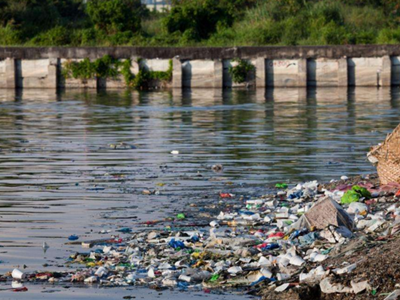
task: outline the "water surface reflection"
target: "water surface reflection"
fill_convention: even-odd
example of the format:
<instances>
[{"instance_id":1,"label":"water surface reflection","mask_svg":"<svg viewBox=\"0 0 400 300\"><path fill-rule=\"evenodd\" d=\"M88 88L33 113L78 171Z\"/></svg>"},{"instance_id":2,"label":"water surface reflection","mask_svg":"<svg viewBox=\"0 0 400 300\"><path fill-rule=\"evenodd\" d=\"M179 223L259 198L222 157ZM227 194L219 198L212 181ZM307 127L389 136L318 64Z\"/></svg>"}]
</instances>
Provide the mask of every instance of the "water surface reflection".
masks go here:
<instances>
[{"instance_id":1,"label":"water surface reflection","mask_svg":"<svg viewBox=\"0 0 400 300\"><path fill-rule=\"evenodd\" d=\"M71 251L81 251L80 247L63 245L70 234L79 234L84 239L101 238L97 231L135 225L139 221L150 220L179 212L184 205L204 198L204 193L213 193L209 201L216 199L217 192L233 190L250 191L280 181L295 182L313 179L324 180L374 171L364 156L368 149L382 139L399 121L400 89L359 88L351 89L275 89L266 91L220 90L200 90L141 93L121 91L66 91L60 94L46 90L3 91L0 95L0 221L1 232L0 245L4 246L1 257L0 271L9 271L12 266L24 262L31 271L48 262L50 270L58 267L56 257L65 258ZM136 149L114 150L108 145L121 142L134 145ZM224 164L224 172L217 174L213 173L210 167L216 163ZM160 190L161 195L143 196L142 189ZM44 240L52 247L44 254L40 248ZM176 156L170 154L171 150L179 150L180 154Z\"/></svg>"}]
</instances>

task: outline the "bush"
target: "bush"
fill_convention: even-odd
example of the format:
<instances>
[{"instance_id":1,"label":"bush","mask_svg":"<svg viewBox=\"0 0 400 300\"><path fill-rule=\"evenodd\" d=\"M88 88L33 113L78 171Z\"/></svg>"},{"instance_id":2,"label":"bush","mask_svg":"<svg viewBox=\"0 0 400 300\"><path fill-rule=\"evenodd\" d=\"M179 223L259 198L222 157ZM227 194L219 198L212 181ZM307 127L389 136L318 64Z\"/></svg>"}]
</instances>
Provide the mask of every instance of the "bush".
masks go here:
<instances>
[{"instance_id":1,"label":"bush","mask_svg":"<svg viewBox=\"0 0 400 300\"><path fill-rule=\"evenodd\" d=\"M269 1L261 2L263 7L264 12L263 13L270 18L276 21L279 21L291 16L296 16L306 5L306 1L302 0L277 0L273 1Z\"/></svg>"},{"instance_id":2,"label":"bush","mask_svg":"<svg viewBox=\"0 0 400 300\"><path fill-rule=\"evenodd\" d=\"M285 45L297 45L299 41L307 37L308 33L308 30L307 21L302 18L298 17L292 17L282 21L283 27L280 31L281 32L281 43Z\"/></svg>"},{"instance_id":3,"label":"bush","mask_svg":"<svg viewBox=\"0 0 400 300\"><path fill-rule=\"evenodd\" d=\"M131 41L134 36L133 32L129 31L124 31L126 32L118 32L114 34L110 35L108 35L104 41L108 46L127 45L131 43Z\"/></svg>"},{"instance_id":4,"label":"bush","mask_svg":"<svg viewBox=\"0 0 400 300\"><path fill-rule=\"evenodd\" d=\"M18 45L23 44L23 42L20 35L20 32L14 29L11 25L8 25L4 27L0 27L0 45Z\"/></svg>"},{"instance_id":5,"label":"bush","mask_svg":"<svg viewBox=\"0 0 400 300\"><path fill-rule=\"evenodd\" d=\"M241 59L235 59L231 61L237 63L237 65L235 66L231 66L229 69L229 74L231 75L233 82L238 83L243 83L247 81L249 76L251 72L255 70L255 67L249 62L245 60Z\"/></svg>"},{"instance_id":6,"label":"bush","mask_svg":"<svg viewBox=\"0 0 400 300\"><path fill-rule=\"evenodd\" d=\"M195 40L207 39L211 34L215 32L218 26L231 27L233 22L239 11L243 11L243 5L250 5L249 0L222 1L218 0L182 0L180 1L175 1L170 13L165 18L164 23L169 33L172 33L178 31L185 34L185 38Z\"/></svg>"},{"instance_id":7,"label":"bush","mask_svg":"<svg viewBox=\"0 0 400 300\"><path fill-rule=\"evenodd\" d=\"M140 0L92 0L87 3L87 12L90 19L97 28L109 33L116 33L126 31L138 32L141 28L141 18L148 13L147 9L142 4Z\"/></svg>"},{"instance_id":8,"label":"bush","mask_svg":"<svg viewBox=\"0 0 400 300\"><path fill-rule=\"evenodd\" d=\"M377 29L389 26L388 19L383 10L384 9L375 8L367 6L360 7L346 7L343 10L345 20L345 25L350 28L355 32L365 30L377 30Z\"/></svg>"},{"instance_id":9,"label":"bush","mask_svg":"<svg viewBox=\"0 0 400 300\"><path fill-rule=\"evenodd\" d=\"M85 59L79 62L73 61L68 61L64 63L62 73L63 77L67 79L70 78L85 80L87 80L95 77L96 70L94 65L89 59Z\"/></svg>"},{"instance_id":10,"label":"bush","mask_svg":"<svg viewBox=\"0 0 400 300\"><path fill-rule=\"evenodd\" d=\"M70 30L66 29L67 28L60 26L56 26L58 27L55 27L50 30L40 34L33 38L28 44L42 46L59 46L68 45L71 43L71 39Z\"/></svg>"},{"instance_id":11,"label":"bush","mask_svg":"<svg viewBox=\"0 0 400 300\"><path fill-rule=\"evenodd\" d=\"M93 28L90 28L86 29L82 29L74 30L71 34L71 46L95 46L98 44L97 39L98 39L97 34L98 36L97 31Z\"/></svg>"},{"instance_id":12,"label":"bush","mask_svg":"<svg viewBox=\"0 0 400 300\"><path fill-rule=\"evenodd\" d=\"M400 43L400 29L392 29L386 28L381 30L380 30L376 40L377 43L382 44L396 44Z\"/></svg>"},{"instance_id":13,"label":"bush","mask_svg":"<svg viewBox=\"0 0 400 300\"><path fill-rule=\"evenodd\" d=\"M318 2L313 6L312 7L308 13L308 17L311 18L316 19L320 18L323 19L325 24L332 22L338 25L343 25L344 23L344 17L343 6L337 1L331 1L327 0L329 1L324 1Z\"/></svg>"},{"instance_id":14,"label":"bush","mask_svg":"<svg viewBox=\"0 0 400 300\"><path fill-rule=\"evenodd\" d=\"M78 18L83 16L81 8L82 4L82 1L76 0L27 0L23 1L7 0L0 0L0 26L7 27L5 26L11 25L15 31L19 32L20 37L24 42L30 40L37 35L41 35L45 32L57 26L65 26L74 22ZM44 36L41 36L37 41L42 41Z\"/></svg>"},{"instance_id":15,"label":"bush","mask_svg":"<svg viewBox=\"0 0 400 300\"><path fill-rule=\"evenodd\" d=\"M131 61L130 59L123 61L114 58L106 54L105 56L94 61L93 62L88 59L84 59L81 61L66 61L63 65L62 74L65 79L73 78L82 80L83 81L98 78L116 78L121 75L124 79L127 86L137 89L149 89L151 81L156 80L167 82L172 81L173 69L173 63L171 59L169 62L169 67L167 71L152 71L140 66L140 58L138 61L140 68L138 74L134 75L131 71Z\"/></svg>"},{"instance_id":16,"label":"bush","mask_svg":"<svg viewBox=\"0 0 400 300\"><path fill-rule=\"evenodd\" d=\"M355 44L374 44L376 41L376 34L374 31L370 30L371 31L362 31L358 32L355 36Z\"/></svg>"},{"instance_id":17,"label":"bush","mask_svg":"<svg viewBox=\"0 0 400 300\"><path fill-rule=\"evenodd\" d=\"M348 44L349 42L349 35L348 35L346 30L343 26L339 26L335 23L332 21L325 26L321 29L321 31L322 43L326 45L335 45Z\"/></svg>"}]
</instances>

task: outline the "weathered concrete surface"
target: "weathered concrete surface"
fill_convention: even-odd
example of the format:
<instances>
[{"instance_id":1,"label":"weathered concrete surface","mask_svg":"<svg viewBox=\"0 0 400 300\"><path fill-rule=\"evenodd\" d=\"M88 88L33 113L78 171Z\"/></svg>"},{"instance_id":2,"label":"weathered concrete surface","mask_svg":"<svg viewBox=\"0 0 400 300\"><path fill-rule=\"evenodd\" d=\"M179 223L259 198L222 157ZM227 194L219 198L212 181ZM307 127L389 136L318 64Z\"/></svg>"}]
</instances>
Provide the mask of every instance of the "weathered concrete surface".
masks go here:
<instances>
[{"instance_id":1,"label":"weathered concrete surface","mask_svg":"<svg viewBox=\"0 0 400 300\"><path fill-rule=\"evenodd\" d=\"M16 67L16 80L18 88L57 88L57 60L51 59L41 59L39 60L22 60L17 62Z\"/></svg>"},{"instance_id":2,"label":"weathered concrete surface","mask_svg":"<svg viewBox=\"0 0 400 300\"><path fill-rule=\"evenodd\" d=\"M301 79L299 72L299 65L300 60L274 60L268 59L267 61L266 74L266 78L267 86L282 87L294 87L305 86L304 84L300 85Z\"/></svg>"},{"instance_id":3,"label":"weathered concrete surface","mask_svg":"<svg viewBox=\"0 0 400 300\"><path fill-rule=\"evenodd\" d=\"M13 88L17 87L34 88L127 88L122 75L117 78L80 80L66 79L61 76L63 65L67 60L79 61L84 58L96 59L107 54L122 60L128 58L132 61L131 72L136 75L139 70L137 59L141 58L141 67L154 71L168 71L169 61L173 59L173 78L172 83L153 82L154 87L171 86L175 88L189 87L198 88L246 87L255 85L260 88L267 87L294 87L317 86L331 87L342 86L381 86L400 85L400 46L396 45L360 45L358 46L289 47L249 47L227 48L174 48L108 47L100 48L91 47L85 48L30 48L4 47L0 48L0 88ZM231 61L235 58L246 59L254 65L256 71L249 74L246 82L239 84L233 82L228 70L237 63Z\"/></svg>"},{"instance_id":4,"label":"weathered concrete surface","mask_svg":"<svg viewBox=\"0 0 400 300\"><path fill-rule=\"evenodd\" d=\"M183 87L190 88L199 88L197 87L206 88L214 88L214 61L210 60L193 60L191 61L186 61L182 63L183 79Z\"/></svg>"},{"instance_id":5,"label":"weathered concrete surface","mask_svg":"<svg viewBox=\"0 0 400 300\"><path fill-rule=\"evenodd\" d=\"M16 88L17 84L16 79L16 63L15 59L11 58L7 58L5 61L5 88Z\"/></svg>"},{"instance_id":6,"label":"weathered concrete surface","mask_svg":"<svg viewBox=\"0 0 400 300\"><path fill-rule=\"evenodd\" d=\"M108 78L106 79L102 78L98 78L97 81L97 88L104 89L122 89L127 87L126 83L123 76L119 76L116 78Z\"/></svg>"},{"instance_id":7,"label":"weathered concrete surface","mask_svg":"<svg viewBox=\"0 0 400 300\"><path fill-rule=\"evenodd\" d=\"M23 78L45 78L48 74L49 59L41 59L39 60L22 60L21 62L22 72L21 74Z\"/></svg>"},{"instance_id":8,"label":"weathered concrete surface","mask_svg":"<svg viewBox=\"0 0 400 300\"><path fill-rule=\"evenodd\" d=\"M224 81L223 76L224 75L223 62L220 60L214 60L214 83L213 87L216 88L223 88Z\"/></svg>"},{"instance_id":9,"label":"weathered concrete surface","mask_svg":"<svg viewBox=\"0 0 400 300\"><path fill-rule=\"evenodd\" d=\"M117 58L124 58L139 57L147 59L170 59L179 56L180 60L215 59L230 59L235 57L244 58L268 57L270 59L320 58L337 59L344 57L369 57L400 56L400 45L342 45L338 46L288 46L236 47L47 47L0 47L0 59L4 59L8 57L19 59L77 58L89 58L94 59L99 58L107 54Z\"/></svg>"},{"instance_id":10,"label":"weathered concrete surface","mask_svg":"<svg viewBox=\"0 0 400 300\"><path fill-rule=\"evenodd\" d=\"M349 75L348 82L350 86L379 86L379 75L382 69L383 57L363 57L361 58L348 58L348 73Z\"/></svg>"},{"instance_id":11,"label":"weathered concrete surface","mask_svg":"<svg viewBox=\"0 0 400 300\"><path fill-rule=\"evenodd\" d=\"M307 85L307 59L303 58L301 59L299 59L298 66L298 78L297 87L306 87Z\"/></svg>"},{"instance_id":12,"label":"weathered concrete surface","mask_svg":"<svg viewBox=\"0 0 400 300\"><path fill-rule=\"evenodd\" d=\"M264 88L266 85L266 58L264 57L260 57L256 59L255 67L256 69L256 77L255 79L257 88Z\"/></svg>"},{"instance_id":13,"label":"weathered concrete surface","mask_svg":"<svg viewBox=\"0 0 400 300\"><path fill-rule=\"evenodd\" d=\"M339 59L338 60L338 86L341 87L348 86L348 67L347 58L341 58Z\"/></svg>"},{"instance_id":14,"label":"weathered concrete surface","mask_svg":"<svg viewBox=\"0 0 400 300\"><path fill-rule=\"evenodd\" d=\"M334 87L339 85L339 64L338 60L321 58L317 59L309 59L307 67L307 78L309 86L315 86Z\"/></svg>"},{"instance_id":15,"label":"weathered concrete surface","mask_svg":"<svg viewBox=\"0 0 400 300\"><path fill-rule=\"evenodd\" d=\"M384 56L382 59L382 67L379 76L379 85L382 86L391 86L392 83L391 78L391 69L392 65L391 64L391 60L389 56Z\"/></svg>"},{"instance_id":16,"label":"weathered concrete surface","mask_svg":"<svg viewBox=\"0 0 400 300\"><path fill-rule=\"evenodd\" d=\"M140 66L147 69L147 70L154 71L167 71L169 68L169 59L144 59L140 61Z\"/></svg>"},{"instance_id":17,"label":"weathered concrete surface","mask_svg":"<svg viewBox=\"0 0 400 300\"><path fill-rule=\"evenodd\" d=\"M173 70L172 87L175 89L181 89L183 85L183 70L182 63L179 59L175 58L173 60Z\"/></svg>"},{"instance_id":18,"label":"weathered concrete surface","mask_svg":"<svg viewBox=\"0 0 400 300\"><path fill-rule=\"evenodd\" d=\"M6 87L6 64L5 60L1 60L0 63L0 87Z\"/></svg>"}]
</instances>

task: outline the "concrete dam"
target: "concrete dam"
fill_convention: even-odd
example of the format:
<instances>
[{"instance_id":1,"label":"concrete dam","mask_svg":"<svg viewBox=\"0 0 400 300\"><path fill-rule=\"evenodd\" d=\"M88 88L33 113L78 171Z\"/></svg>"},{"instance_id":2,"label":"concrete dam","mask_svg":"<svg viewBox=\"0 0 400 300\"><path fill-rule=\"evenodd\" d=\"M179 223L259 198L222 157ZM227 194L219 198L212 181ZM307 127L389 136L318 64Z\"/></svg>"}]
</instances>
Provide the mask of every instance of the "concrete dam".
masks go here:
<instances>
[{"instance_id":1,"label":"concrete dam","mask_svg":"<svg viewBox=\"0 0 400 300\"><path fill-rule=\"evenodd\" d=\"M93 61L106 55L121 60L131 59L131 73L136 74L142 67L152 71L165 71L169 68L171 59L173 64L172 81L163 84L163 87L179 89L184 88L232 88L253 86L257 88L280 87L332 87L361 86L365 87L396 86L400 85L400 45L347 45L343 46L308 46L278 47L274 46L258 47L205 48L131 47L45 47L0 47L0 89L33 88L46 88L50 89L65 88L127 88L122 76L118 78L91 78L87 79L63 78L62 71L67 61L80 61L87 58ZM254 71L246 82L238 84L232 81L229 69L237 58L245 60L254 65Z\"/></svg>"}]
</instances>

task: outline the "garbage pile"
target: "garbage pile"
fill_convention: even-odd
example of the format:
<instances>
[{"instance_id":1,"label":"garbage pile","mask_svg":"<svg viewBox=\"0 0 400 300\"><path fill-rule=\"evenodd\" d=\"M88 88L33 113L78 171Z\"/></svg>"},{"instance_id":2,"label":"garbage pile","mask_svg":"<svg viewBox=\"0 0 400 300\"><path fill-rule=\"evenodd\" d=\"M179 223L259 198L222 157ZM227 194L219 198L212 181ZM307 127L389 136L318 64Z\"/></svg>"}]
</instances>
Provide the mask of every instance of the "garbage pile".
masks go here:
<instances>
[{"instance_id":1,"label":"garbage pile","mask_svg":"<svg viewBox=\"0 0 400 300\"><path fill-rule=\"evenodd\" d=\"M210 293L214 289L241 288L245 291L262 295L267 299L276 299L286 293L300 291L302 287L313 287L313 292L320 296L329 294L363 295L361 299L367 299L369 295L376 295L386 290L383 282L379 287L365 276L352 276L365 258L356 254L377 245L377 241L393 240L400 230L400 204L398 200L400 187L397 183L379 186L375 176L351 179L346 177L326 185L313 181L289 187L284 183L277 184L273 193L255 198L247 198L227 193L218 193L219 203L208 207L191 206L198 213L183 212L172 218L144 223L140 230L133 230L129 227L119 229L119 233L127 234L126 238L112 237L106 240L75 242L82 244L83 250L71 256L66 263L70 265L79 266L80 270L57 273L45 272L26 274L16 270L4 277L19 281L60 283L67 282L80 282L105 286L117 286L140 285L157 289L174 288L185 290L203 290ZM221 209L213 218L207 218L205 213L209 207ZM347 277L347 282L339 279ZM309 294L307 299L315 299Z\"/></svg>"}]
</instances>

